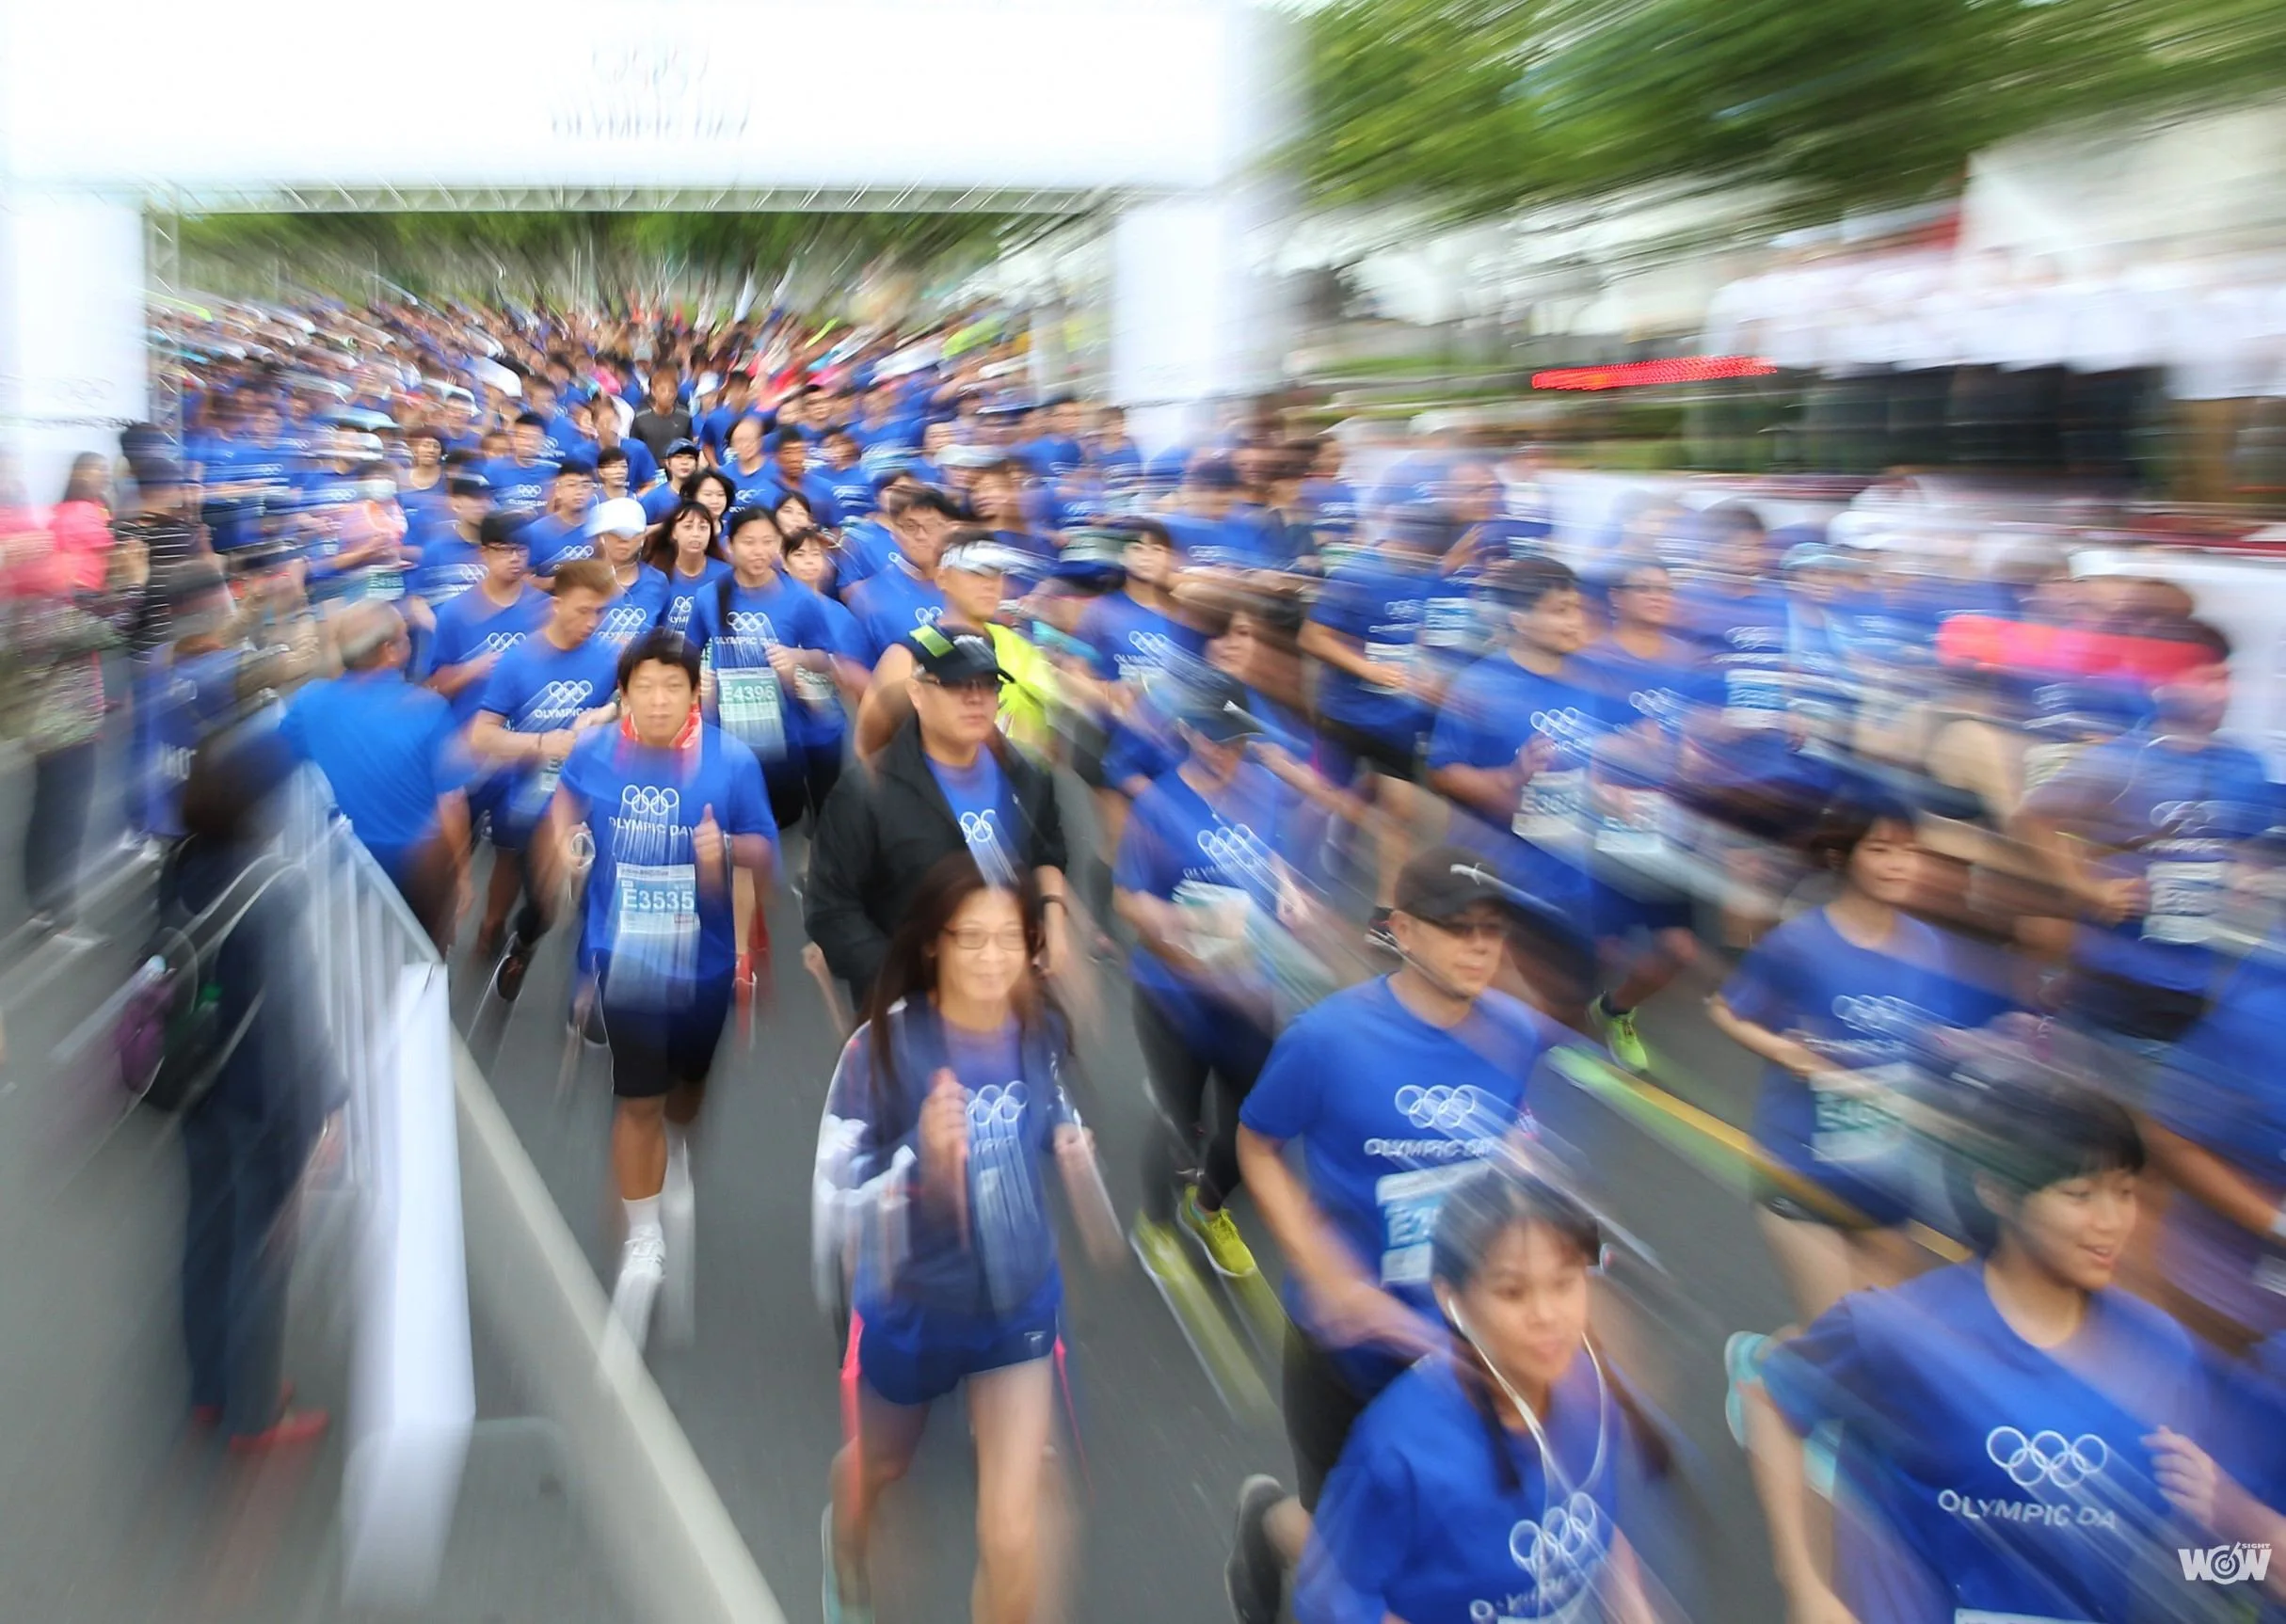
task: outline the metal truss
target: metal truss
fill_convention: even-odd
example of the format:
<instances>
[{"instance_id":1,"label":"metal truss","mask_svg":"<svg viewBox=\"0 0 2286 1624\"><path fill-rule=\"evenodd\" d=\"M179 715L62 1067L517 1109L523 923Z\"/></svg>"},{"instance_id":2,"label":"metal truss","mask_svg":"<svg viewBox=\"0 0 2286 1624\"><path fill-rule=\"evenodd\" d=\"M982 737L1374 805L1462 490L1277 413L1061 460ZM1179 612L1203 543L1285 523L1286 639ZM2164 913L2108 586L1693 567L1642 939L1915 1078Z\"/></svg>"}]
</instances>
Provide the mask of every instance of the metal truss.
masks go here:
<instances>
[{"instance_id":1,"label":"metal truss","mask_svg":"<svg viewBox=\"0 0 2286 1624\"><path fill-rule=\"evenodd\" d=\"M543 186L237 183L193 183L132 193L132 199L153 212L168 206L180 215L247 213L583 212L992 213L1079 215L1104 212L1169 195L1163 189L1137 187L717 186Z\"/></svg>"},{"instance_id":2,"label":"metal truss","mask_svg":"<svg viewBox=\"0 0 2286 1624\"><path fill-rule=\"evenodd\" d=\"M170 319L182 294L181 238L183 210L172 188L146 199L144 214L146 248L145 283L156 305L166 307ZM149 420L171 437L179 438L182 429L182 396L180 364L168 343L151 343L149 350Z\"/></svg>"}]
</instances>

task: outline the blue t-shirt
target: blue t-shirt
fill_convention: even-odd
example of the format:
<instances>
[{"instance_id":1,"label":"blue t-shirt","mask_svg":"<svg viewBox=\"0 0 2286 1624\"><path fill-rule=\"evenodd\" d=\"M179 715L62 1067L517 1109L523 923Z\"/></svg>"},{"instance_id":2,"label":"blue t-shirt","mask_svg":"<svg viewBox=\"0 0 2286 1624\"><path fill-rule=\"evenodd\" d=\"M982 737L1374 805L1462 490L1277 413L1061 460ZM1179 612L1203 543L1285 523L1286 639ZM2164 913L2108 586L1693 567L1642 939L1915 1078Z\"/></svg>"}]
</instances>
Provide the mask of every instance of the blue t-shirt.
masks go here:
<instances>
[{"instance_id":1,"label":"blue t-shirt","mask_svg":"<svg viewBox=\"0 0 2286 1624\"><path fill-rule=\"evenodd\" d=\"M1735 726L1777 728L1786 715L1786 654L1789 616L1787 602L1781 594L1758 584L1742 594L1734 594L1707 581L1686 584L1677 594L1677 629L1699 648L1709 674L1722 685L1725 719Z\"/></svg>"},{"instance_id":2,"label":"blue t-shirt","mask_svg":"<svg viewBox=\"0 0 2286 1624\"><path fill-rule=\"evenodd\" d=\"M653 749L628 739L615 725L585 734L565 762L561 789L573 800L595 838L595 856L582 905L582 966L599 975L606 1005L646 1010L677 1008L691 1001L700 989L728 983L737 953L730 877L696 873L694 835L709 812L726 838L760 835L775 845L778 835L755 756L744 746L706 725L687 749Z\"/></svg>"},{"instance_id":3,"label":"blue t-shirt","mask_svg":"<svg viewBox=\"0 0 2286 1624\"><path fill-rule=\"evenodd\" d=\"M628 488L631 493L643 494L661 475L661 466L647 445L636 439L623 438L617 447L626 453L628 460Z\"/></svg>"},{"instance_id":4,"label":"blue t-shirt","mask_svg":"<svg viewBox=\"0 0 2286 1624\"><path fill-rule=\"evenodd\" d=\"M155 660L137 687L134 719L134 742L140 788L140 829L168 839L181 836L180 798L197 750L235 708L242 656L237 648L223 648L183 659Z\"/></svg>"},{"instance_id":5,"label":"blue t-shirt","mask_svg":"<svg viewBox=\"0 0 2286 1624\"><path fill-rule=\"evenodd\" d=\"M929 768L959 824L966 844L989 880L997 873L1012 872L1018 849L1012 836L1015 824L1010 788L997 757L987 748L980 748L974 760L967 768L955 768L928 756Z\"/></svg>"},{"instance_id":6,"label":"blue t-shirt","mask_svg":"<svg viewBox=\"0 0 2286 1624\"><path fill-rule=\"evenodd\" d=\"M860 1247L852 1300L871 1337L894 1321L896 1340L916 1340L915 1314L952 1325L1035 1320L1042 1306L1051 1315L1061 1288L1045 1173L1058 1127L1078 1121L1063 1087L1057 1043L1024 1036L1014 1022L994 1032L967 1031L941 1021L932 1007L903 1004L893 1014L892 1075L879 1075L871 1025L861 1026L845 1045L829 1089L825 1113L848 1145L840 1186L868 1207L861 1220L873 1232ZM920 1112L937 1069L950 1069L968 1094L967 1228L947 1203L918 1194ZM880 1198L893 1188L903 1195L885 1225Z\"/></svg>"},{"instance_id":7,"label":"blue t-shirt","mask_svg":"<svg viewBox=\"0 0 2286 1624\"><path fill-rule=\"evenodd\" d=\"M287 705L280 731L298 758L314 763L327 778L339 806L369 851L393 873L407 852L435 833L438 799L463 788L469 775L451 709L440 694L408 682L400 671L375 671L322 680L303 688Z\"/></svg>"},{"instance_id":8,"label":"blue t-shirt","mask_svg":"<svg viewBox=\"0 0 2286 1624\"><path fill-rule=\"evenodd\" d=\"M727 624L720 611L724 596L720 585L697 597L689 636L699 645L715 671L721 724L768 762L816 738L808 719L814 709L830 709L837 724L840 721L839 698L828 673L798 670L791 693L780 692L767 654L772 645L831 652L832 637L823 615L823 599L807 586L775 572L766 585L751 589L731 579Z\"/></svg>"},{"instance_id":9,"label":"blue t-shirt","mask_svg":"<svg viewBox=\"0 0 2286 1624\"><path fill-rule=\"evenodd\" d=\"M855 585L844 594L844 601L857 620L865 639L868 665L875 664L891 645L921 627L936 623L947 610L941 590L933 582L919 579L900 552L878 573Z\"/></svg>"},{"instance_id":10,"label":"blue t-shirt","mask_svg":"<svg viewBox=\"0 0 2286 1624\"><path fill-rule=\"evenodd\" d=\"M719 463L727 458L728 436L738 422L744 418L761 419L761 415L750 406L735 409L726 406L718 406L703 415L698 425L698 438L703 448Z\"/></svg>"},{"instance_id":11,"label":"blue t-shirt","mask_svg":"<svg viewBox=\"0 0 2286 1624\"><path fill-rule=\"evenodd\" d=\"M1879 949L1859 947L1837 931L1824 907L1806 911L1771 931L1749 953L1720 992L1725 1004L1740 1018L1780 1034L1796 1034L1842 1071L1871 1072L1904 1064L1926 1049L1931 1032L1982 1027L2009 1008L1995 968L1978 965L1970 945L1906 914L1895 915L1891 935ZM1893 1163L1904 1132L1897 1119L1876 1101L1814 1091L1808 1081L1786 1068L1768 1064L1764 1071L1753 1121L1755 1140L1777 1160L1882 1222L1896 1221L1908 1210L1883 1171Z\"/></svg>"},{"instance_id":12,"label":"blue t-shirt","mask_svg":"<svg viewBox=\"0 0 2286 1624\"><path fill-rule=\"evenodd\" d=\"M2242 846L2270 828L2279 816L2279 797L2259 756L2217 739L2196 750L2177 749L2151 731L2140 731L2078 753L2063 770L2026 797L2027 814L2067 816L2098 845L2120 849L2091 865L2100 877L2141 879L2149 888L2149 911L2110 927L2083 920L2074 934L2074 960L2083 967L2155 988L2196 993L2206 990L2215 961L2209 935Z\"/></svg>"},{"instance_id":13,"label":"blue t-shirt","mask_svg":"<svg viewBox=\"0 0 2286 1624\"><path fill-rule=\"evenodd\" d=\"M1504 1429L1496 1438L1447 1357L1428 1358L1399 1377L1367 1409L1353 1428L1320 1499L1294 1599L1296 1624L1380 1624L1392 1615L1413 1624L1481 1624L1485 1621L1601 1616L1592 1601L1621 1532L1623 1473L1640 1446L1625 1411L1582 1350L1554 1384L1544 1427L1554 1472L1531 1434ZM1495 1451L1504 1451L1513 1468L1514 1487L1506 1483Z\"/></svg>"},{"instance_id":14,"label":"blue t-shirt","mask_svg":"<svg viewBox=\"0 0 2286 1624\"><path fill-rule=\"evenodd\" d=\"M1520 1001L1495 991L1483 994L1461 1027L1433 1027L1404 1006L1384 978L1335 993L1297 1019L1280 1036L1239 1112L1242 1125L1274 1141L1301 1140L1311 1197L1367 1273L1428 1318L1435 1315L1429 1286L1431 1242L1444 1195L1515 1134L1533 1132L1527 1080L1558 1038L1555 1027ZM1377 1392L1402 1367L1396 1358L1377 1348L1331 1350L1361 1394ZM1310 1305L1290 1274L1285 1297L1298 1326L1323 1343Z\"/></svg>"},{"instance_id":15,"label":"blue t-shirt","mask_svg":"<svg viewBox=\"0 0 2286 1624\"><path fill-rule=\"evenodd\" d=\"M656 568L641 565L633 581L626 585L602 607L594 636L618 654L655 624L667 595L667 579Z\"/></svg>"},{"instance_id":16,"label":"blue t-shirt","mask_svg":"<svg viewBox=\"0 0 2286 1624\"><path fill-rule=\"evenodd\" d=\"M1797 1338L1773 1349L1762 1369L1766 1391L1798 1434L1832 1420L1842 1424L1837 1479L1862 1513L1836 1519L1835 1588L1862 1624L1952 1624L1964 1616L2118 1621L2153 1616L2147 1599L2179 1594L2178 1537L2154 1482L2146 1436L2164 1425L2199 1442L2206 1438L2206 1387L2190 1337L2167 1315L2118 1289L2092 1294L2081 1329L2063 1346L2043 1350L2024 1342L1997 1313L1976 1261L1940 1269L1891 1290L1853 1293Z\"/></svg>"},{"instance_id":17,"label":"blue t-shirt","mask_svg":"<svg viewBox=\"0 0 2286 1624\"><path fill-rule=\"evenodd\" d=\"M551 577L563 563L594 556L594 549L582 520L565 521L549 513L542 513L517 533L528 550L528 566L533 576Z\"/></svg>"},{"instance_id":18,"label":"blue t-shirt","mask_svg":"<svg viewBox=\"0 0 2286 1624\"><path fill-rule=\"evenodd\" d=\"M878 502L871 473L859 462L845 468L823 467L816 473L823 483L839 522L845 524L855 517L876 511Z\"/></svg>"},{"instance_id":19,"label":"blue t-shirt","mask_svg":"<svg viewBox=\"0 0 2286 1624\"><path fill-rule=\"evenodd\" d=\"M534 511L544 509L556 471L557 464L543 457L523 465L511 456L491 461L485 469L486 478L490 482L495 507L502 511Z\"/></svg>"},{"instance_id":20,"label":"blue t-shirt","mask_svg":"<svg viewBox=\"0 0 2286 1624\"><path fill-rule=\"evenodd\" d=\"M430 651L431 671L461 665L488 653L503 656L548 622L552 604L549 597L527 585L511 604L499 607L482 589L466 591L440 608ZM480 709L488 678L465 685L449 702L456 724L465 728Z\"/></svg>"},{"instance_id":21,"label":"blue t-shirt","mask_svg":"<svg viewBox=\"0 0 2286 1624\"><path fill-rule=\"evenodd\" d=\"M838 546L830 553L834 570L833 592L846 603L851 587L888 567L891 555L899 551L894 537L885 523L870 516L855 518L841 530Z\"/></svg>"},{"instance_id":22,"label":"blue t-shirt","mask_svg":"<svg viewBox=\"0 0 2286 1624\"><path fill-rule=\"evenodd\" d=\"M1160 777L1134 803L1114 859L1113 883L1120 890L1177 901L1211 887L1243 892L1255 907L1274 915L1278 900L1277 851L1288 846L1286 836L1295 796L1267 767L1250 761L1211 803L1175 770ZM1130 958L1131 978L1172 1021L1194 1054L1211 1057L1229 1054L1233 1043L1252 1049L1259 1037L1248 1016L1197 986L1139 942Z\"/></svg>"},{"instance_id":23,"label":"blue t-shirt","mask_svg":"<svg viewBox=\"0 0 2286 1624\"><path fill-rule=\"evenodd\" d=\"M690 636L696 602L702 597L712 594L714 581L732 574L731 566L725 561L709 556L700 574L695 578L681 574L678 568L662 573L665 585L660 613L655 624Z\"/></svg>"},{"instance_id":24,"label":"blue t-shirt","mask_svg":"<svg viewBox=\"0 0 2286 1624\"><path fill-rule=\"evenodd\" d=\"M647 520L655 525L664 521L681 502L682 499L679 491L672 483L663 482L643 491L639 499Z\"/></svg>"},{"instance_id":25,"label":"blue t-shirt","mask_svg":"<svg viewBox=\"0 0 2286 1624\"><path fill-rule=\"evenodd\" d=\"M1516 808L1504 825L1476 807L1463 808L1454 834L1493 859L1511 881L1549 907L1566 911L1586 895L1587 877L1577 838L1584 830L1589 772L1605 727L1602 702L1570 664L1554 677L1529 671L1504 652L1471 664L1446 693L1431 734L1427 759L1431 772L1452 766L1493 768L1511 766L1530 740L1544 740L1552 753L1524 787Z\"/></svg>"},{"instance_id":26,"label":"blue t-shirt","mask_svg":"<svg viewBox=\"0 0 2286 1624\"><path fill-rule=\"evenodd\" d=\"M569 728L582 713L607 704L615 693L617 652L592 636L576 648L566 651L541 634L526 638L504 654L484 686L479 709L501 717L510 732L543 733ZM507 769L511 790L502 814L512 827L528 827L544 812L555 788L558 772L536 762Z\"/></svg>"},{"instance_id":27,"label":"blue t-shirt","mask_svg":"<svg viewBox=\"0 0 2286 1624\"><path fill-rule=\"evenodd\" d=\"M1431 566L1372 552L1347 561L1327 578L1325 588L1313 612L1312 620L1361 646L1366 659L1404 669L1413 667L1425 601L1436 579ZM1319 713L1326 719L1393 742L1409 743L1426 728L1430 717L1425 707L1408 692L1367 686L1352 674L1327 664L1321 669L1318 690Z\"/></svg>"},{"instance_id":28,"label":"blue t-shirt","mask_svg":"<svg viewBox=\"0 0 2286 1624\"><path fill-rule=\"evenodd\" d=\"M434 605L440 605L461 595L483 579L486 569L481 547L463 538L449 517L442 522L424 525L412 539L421 555L409 580L412 592Z\"/></svg>"}]
</instances>

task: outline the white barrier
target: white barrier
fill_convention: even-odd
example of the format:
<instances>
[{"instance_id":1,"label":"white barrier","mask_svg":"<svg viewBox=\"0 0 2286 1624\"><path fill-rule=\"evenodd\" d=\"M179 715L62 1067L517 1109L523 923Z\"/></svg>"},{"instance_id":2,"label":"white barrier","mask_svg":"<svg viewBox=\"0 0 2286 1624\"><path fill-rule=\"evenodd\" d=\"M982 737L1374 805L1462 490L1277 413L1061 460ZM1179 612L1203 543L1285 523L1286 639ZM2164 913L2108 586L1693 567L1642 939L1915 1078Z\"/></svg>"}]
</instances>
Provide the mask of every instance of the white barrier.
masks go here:
<instances>
[{"instance_id":1,"label":"white barrier","mask_svg":"<svg viewBox=\"0 0 2286 1624\"><path fill-rule=\"evenodd\" d=\"M342 1509L344 1601L359 1606L415 1606L434 1591L446 1546L475 1409L453 1075L453 1044L444 967L392 883L337 817L322 774L306 768L289 788L284 849L303 868L311 900L310 936L333 1056L347 1087L347 1184L356 1197L355 1339Z\"/></svg>"}]
</instances>

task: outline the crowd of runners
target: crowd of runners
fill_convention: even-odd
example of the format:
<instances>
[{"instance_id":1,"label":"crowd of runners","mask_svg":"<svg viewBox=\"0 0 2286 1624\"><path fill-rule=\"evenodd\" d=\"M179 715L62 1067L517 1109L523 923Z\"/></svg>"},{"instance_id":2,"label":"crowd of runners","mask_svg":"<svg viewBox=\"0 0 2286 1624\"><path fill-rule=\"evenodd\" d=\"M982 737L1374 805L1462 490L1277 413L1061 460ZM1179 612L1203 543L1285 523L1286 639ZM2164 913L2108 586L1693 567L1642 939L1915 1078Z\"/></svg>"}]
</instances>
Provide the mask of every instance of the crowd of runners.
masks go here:
<instances>
[{"instance_id":1,"label":"crowd of runners","mask_svg":"<svg viewBox=\"0 0 2286 1624\"><path fill-rule=\"evenodd\" d=\"M131 708L132 837L196 868L200 773L256 731L324 773L341 812L442 952L514 1005L551 931L575 944L569 1030L611 1057L611 1172L625 1218L611 1310L628 1338L691 1334L697 1211L691 1150L727 1027L805 961L849 1033L822 1105L812 1240L821 1296L847 1323L855 1396L822 1526L826 1619L868 1620L875 1505L909 1465L932 1404L963 1391L976 1445L976 1618L1015 1624L1054 1606L1044 1510L1063 1345L1059 1205L1099 1265L1135 1263L1175 1307L1204 1278L1275 1340L1293 1476L1238 1484L1227 1585L1243 1624L1686 1616L1695 1587L1672 1563L1676 1430L1606 1337L1605 1269L1625 1244L1625 1191L1591 1195L1541 1139L1532 1101L1580 1074L1654 1086L1666 1066L1637 1019L1655 999L1705 1001L1681 1027L1765 1067L1751 1122L1754 1216L1792 1299L1792 1324L1740 1328L1726 1350L1731 1429L1750 1451L1789 1616L1804 1624L2184 1618L2286 1583L2262 1566L2286 1506L2286 1097L2268 1059L2286 1022L2286 960L2271 922L2284 820L2268 762L2223 736L2233 653L2181 590L2139 578L2075 579L2062 549L1855 545L1743 496L1627 503L1594 535L1559 534L1532 449L1446 428L1367 454L1311 398L1240 402L1178 445L1136 445L1115 406L1039 390L1018 332L988 315L910 333L399 305L174 318L183 422L83 458L53 509L9 509L8 694L36 774L26 887L45 923L68 931L106 698ZM1069 1075L1079 1036L1129 1046L1161 1117L1135 1212L1114 1212ZM307 1436L282 1412L222 1354L200 1389L250 1448ZM1278 1255L1259 1261L1233 1214L1243 1202Z\"/></svg>"}]
</instances>

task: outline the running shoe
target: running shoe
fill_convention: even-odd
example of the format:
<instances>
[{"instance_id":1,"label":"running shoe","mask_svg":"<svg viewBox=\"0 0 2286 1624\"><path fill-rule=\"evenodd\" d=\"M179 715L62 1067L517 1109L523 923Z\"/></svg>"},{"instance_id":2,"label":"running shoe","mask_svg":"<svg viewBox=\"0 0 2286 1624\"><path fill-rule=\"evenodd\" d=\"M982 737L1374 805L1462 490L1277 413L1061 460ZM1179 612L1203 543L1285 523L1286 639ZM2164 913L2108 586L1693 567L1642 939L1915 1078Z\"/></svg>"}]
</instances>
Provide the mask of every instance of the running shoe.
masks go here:
<instances>
[{"instance_id":1,"label":"running shoe","mask_svg":"<svg viewBox=\"0 0 2286 1624\"><path fill-rule=\"evenodd\" d=\"M873 1613L870 1603L844 1600L840 1593L833 1522L833 1508L830 1500L822 1515L821 1533L823 1563L822 1607L823 1624L872 1624Z\"/></svg>"},{"instance_id":2,"label":"running shoe","mask_svg":"<svg viewBox=\"0 0 2286 1624\"><path fill-rule=\"evenodd\" d=\"M1187 1186L1177 1208L1177 1220L1184 1231L1201 1247L1213 1267L1226 1278L1241 1278L1257 1273L1257 1264L1226 1210L1219 1208L1209 1213L1200 1205L1198 1185Z\"/></svg>"},{"instance_id":3,"label":"running shoe","mask_svg":"<svg viewBox=\"0 0 2286 1624\"><path fill-rule=\"evenodd\" d=\"M1226 1591L1237 1624L1277 1624L1285 1584L1284 1561L1269 1536L1266 1524L1269 1512L1286 1498L1286 1491L1274 1478L1256 1473L1242 1484L1238 1508L1233 1547L1225 1568Z\"/></svg>"},{"instance_id":4,"label":"running shoe","mask_svg":"<svg viewBox=\"0 0 2286 1624\"><path fill-rule=\"evenodd\" d=\"M645 1229L631 1234L624 1246L611 1305L612 1317L626 1332L639 1352L646 1345L653 1307L664 1278L665 1258L663 1237L660 1231Z\"/></svg>"},{"instance_id":5,"label":"running shoe","mask_svg":"<svg viewBox=\"0 0 2286 1624\"><path fill-rule=\"evenodd\" d=\"M1649 1056L1638 1030L1636 1011L1613 1011L1604 997L1598 997L1590 1007L1610 1054L1623 1067L1639 1074L1649 1073Z\"/></svg>"},{"instance_id":6,"label":"running shoe","mask_svg":"<svg viewBox=\"0 0 2286 1624\"><path fill-rule=\"evenodd\" d=\"M1744 1389L1759 1379L1759 1369L1770 1339L1759 1333L1738 1332L1727 1339L1723 1356L1727 1385L1724 1411L1728 1427L1735 1442L1743 1449L1747 1444L1747 1434Z\"/></svg>"},{"instance_id":7,"label":"running shoe","mask_svg":"<svg viewBox=\"0 0 2286 1624\"><path fill-rule=\"evenodd\" d=\"M1181 1281L1189 1267L1175 1226L1161 1220L1139 1218L1130 1231L1131 1245L1144 1269L1163 1286Z\"/></svg>"},{"instance_id":8,"label":"running shoe","mask_svg":"<svg viewBox=\"0 0 2286 1624\"><path fill-rule=\"evenodd\" d=\"M530 964L533 948L519 936L511 935L507 947L493 975L492 991L503 1003L513 1004L520 995Z\"/></svg>"},{"instance_id":9,"label":"running shoe","mask_svg":"<svg viewBox=\"0 0 2286 1624\"><path fill-rule=\"evenodd\" d=\"M330 1425L328 1412L316 1409L294 1410L288 1409L267 1428L260 1432L233 1436L229 1441L229 1451L237 1454L258 1454L313 1443Z\"/></svg>"}]
</instances>

